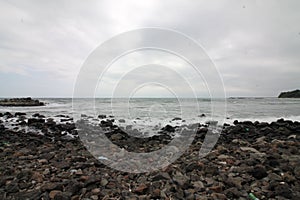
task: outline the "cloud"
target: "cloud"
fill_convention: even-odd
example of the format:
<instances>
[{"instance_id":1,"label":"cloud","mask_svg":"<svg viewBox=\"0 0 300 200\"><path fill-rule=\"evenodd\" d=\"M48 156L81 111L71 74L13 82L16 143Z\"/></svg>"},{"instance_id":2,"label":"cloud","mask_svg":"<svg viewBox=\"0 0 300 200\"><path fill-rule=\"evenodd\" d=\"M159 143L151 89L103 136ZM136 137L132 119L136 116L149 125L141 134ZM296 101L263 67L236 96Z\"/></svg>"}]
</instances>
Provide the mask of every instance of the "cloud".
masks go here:
<instances>
[{"instance_id":1,"label":"cloud","mask_svg":"<svg viewBox=\"0 0 300 200\"><path fill-rule=\"evenodd\" d=\"M72 96L72 86L82 65L87 57L98 45L117 34L137 28L146 27L159 27L177 30L193 38L204 47L208 55L212 58L223 77L227 96L276 96L282 90L293 89L299 87L300 65L299 55L300 49L300 29L298 25L300 18L299 10L300 2L296 0L287 2L275 1L203 1L184 1L174 0L160 1L156 0L143 2L136 0L130 0L115 2L107 0L103 1L49 1L45 2L35 1L12 1L0 1L0 75L7 76L6 84L16 80L12 78L16 75L23 77L26 82L31 82L31 87L27 92L35 96L45 96L44 88L37 87L32 82L37 80L36 74L41 77L46 88L58 88L49 92L48 96ZM190 76L190 66L183 65L181 61L174 59L167 63L184 75L189 77L191 82L195 82L196 87L203 85L203 81L197 81ZM23 95L22 88L22 83L14 83L14 90L6 90L4 84L0 79L0 96L14 96ZM106 81L109 89L121 72L116 69L106 76ZM124 61L123 65L135 65L141 62L133 57L131 61ZM119 48L118 44L111 48ZM147 90L152 96L149 86ZM158 64L161 59L157 59Z\"/></svg>"}]
</instances>

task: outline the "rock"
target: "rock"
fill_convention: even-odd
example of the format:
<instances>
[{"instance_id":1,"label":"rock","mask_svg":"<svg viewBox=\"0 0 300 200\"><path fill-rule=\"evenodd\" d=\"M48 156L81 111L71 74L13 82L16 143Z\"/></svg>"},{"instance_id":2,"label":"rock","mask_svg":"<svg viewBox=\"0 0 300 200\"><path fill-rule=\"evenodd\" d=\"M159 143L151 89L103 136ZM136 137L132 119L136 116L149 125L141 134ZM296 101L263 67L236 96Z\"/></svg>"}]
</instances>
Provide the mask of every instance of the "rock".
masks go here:
<instances>
[{"instance_id":1,"label":"rock","mask_svg":"<svg viewBox=\"0 0 300 200\"><path fill-rule=\"evenodd\" d=\"M198 116L200 117L206 117L206 115L205 114L201 114L201 115Z\"/></svg>"},{"instance_id":2,"label":"rock","mask_svg":"<svg viewBox=\"0 0 300 200\"><path fill-rule=\"evenodd\" d=\"M78 194L83 187L83 184L76 181L77 180L72 180L67 186L65 189L65 190L68 194L72 196Z\"/></svg>"},{"instance_id":3,"label":"rock","mask_svg":"<svg viewBox=\"0 0 300 200\"><path fill-rule=\"evenodd\" d=\"M58 193L54 196L54 200L70 200L71 198L71 196L67 193L64 192L60 192Z\"/></svg>"},{"instance_id":4,"label":"rock","mask_svg":"<svg viewBox=\"0 0 300 200\"><path fill-rule=\"evenodd\" d=\"M220 185L215 185L217 186L213 186L209 187L209 190L219 193L221 193L223 191L223 187Z\"/></svg>"},{"instance_id":5,"label":"rock","mask_svg":"<svg viewBox=\"0 0 300 200\"><path fill-rule=\"evenodd\" d=\"M170 125L167 125L160 130L162 130L168 132L175 132L175 128L174 127Z\"/></svg>"},{"instance_id":6,"label":"rock","mask_svg":"<svg viewBox=\"0 0 300 200\"><path fill-rule=\"evenodd\" d=\"M182 118L178 117L176 117L171 120L174 121L182 120Z\"/></svg>"},{"instance_id":7,"label":"rock","mask_svg":"<svg viewBox=\"0 0 300 200\"><path fill-rule=\"evenodd\" d=\"M19 200L31 200L40 199L47 200L49 199L49 195L45 194L42 194L41 190L37 190L39 189L35 190L19 192L16 196L16 199Z\"/></svg>"},{"instance_id":8,"label":"rock","mask_svg":"<svg viewBox=\"0 0 300 200\"><path fill-rule=\"evenodd\" d=\"M257 179L261 179L267 176L268 176L268 174L264 166L258 165L257 166L256 165L250 173L251 175Z\"/></svg>"},{"instance_id":9,"label":"rock","mask_svg":"<svg viewBox=\"0 0 300 200\"><path fill-rule=\"evenodd\" d=\"M136 193L141 194L145 194L147 189L148 189L148 186L144 184L139 185L136 189L135 187L134 191Z\"/></svg>"},{"instance_id":10,"label":"rock","mask_svg":"<svg viewBox=\"0 0 300 200\"><path fill-rule=\"evenodd\" d=\"M118 121L121 123L125 123L125 119L119 119Z\"/></svg>"},{"instance_id":11,"label":"rock","mask_svg":"<svg viewBox=\"0 0 300 200\"><path fill-rule=\"evenodd\" d=\"M254 153L258 155L259 156L264 156L265 154L266 153L262 153L255 149L256 148L248 147L241 147L239 148L243 151L249 151Z\"/></svg>"},{"instance_id":12,"label":"rock","mask_svg":"<svg viewBox=\"0 0 300 200\"><path fill-rule=\"evenodd\" d=\"M87 177L87 179L84 184L84 187L86 187L97 182L100 182L100 178L94 176L91 176Z\"/></svg>"},{"instance_id":13,"label":"rock","mask_svg":"<svg viewBox=\"0 0 300 200\"><path fill-rule=\"evenodd\" d=\"M300 166L296 166L294 169L295 178L296 178L300 180Z\"/></svg>"},{"instance_id":14,"label":"rock","mask_svg":"<svg viewBox=\"0 0 300 200\"><path fill-rule=\"evenodd\" d=\"M51 182L47 183L43 183L45 184L41 186L42 191L46 191L59 190L63 190L63 184L58 182Z\"/></svg>"},{"instance_id":15,"label":"rock","mask_svg":"<svg viewBox=\"0 0 300 200\"><path fill-rule=\"evenodd\" d=\"M15 115L15 117L20 116L25 116L26 114L27 113L20 112L16 112Z\"/></svg>"},{"instance_id":16,"label":"rock","mask_svg":"<svg viewBox=\"0 0 300 200\"><path fill-rule=\"evenodd\" d=\"M224 194L218 193L212 193L211 196L213 200L227 200L227 198Z\"/></svg>"},{"instance_id":17,"label":"rock","mask_svg":"<svg viewBox=\"0 0 300 200\"><path fill-rule=\"evenodd\" d=\"M91 191L92 193L92 194L96 195L100 194L101 190L100 188L96 188Z\"/></svg>"},{"instance_id":18,"label":"rock","mask_svg":"<svg viewBox=\"0 0 300 200\"><path fill-rule=\"evenodd\" d=\"M170 175L166 172L160 172L152 178L152 181L166 180L170 180L171 179Z\"/></svg>"},{"instance_id":19,"label":"rock","mask_svg":"<svg viewBox=\"0 0 300 200\"><path fill-rule=\"evenodd\" d=\"M29 181L31 179L33 172L30 170L22 170L21 172L17 174L17 179L20 181Z\"/></svg>"},{"instance_id":20,"label":"rock","mask_svg":"<svg viewBox=\"0 0 300 200\"><path fill-rule=\"evenodd\" d=\"M29 118L28 121L28 125L42 124L45 123L45 119L37 118Z\"/></svg>"},{"instance_id":21,"label":"rock","mask_svg":"<svg viewBox=\"0 0 300 200\"><path fill-rule=\"evenodd\" d=\"M5 118L10 118L14 117L10 112L6 112L2 115L5 116L7 117Z\"/></svg>"},{"instance_id":22,"label":"rock","mask_svg":"<svg viewBox=\"0 0 300 200\"><path fill-rule=\"evenodd\" d=\"M36 113L32 115L32 117L39 118L45 118L45 116L38 113Z\"/></svg>"},{"instance_id":23,"label":"rock","mask_svg":"<svg viewBox=\"0 0 300 200\"><path fill-rule=\"evenodd\" d=\"M224 193L228 199L237 199L241 197L242 195L242 193L237 188L233 187L231 188L230 188L224 191Z\"/></svg>"},{"instance_id":24,"label":"rock","mask_svg":"<svg viewBox=\"0 0 300 200\"><path fill-rule=\"evenodd\" d=\"M200 191L204 191L205 187L202 181L194 181L196 182L192 182L192 184L195 189L195 191L198 191L196 192Z\"/></svg>"},{"instance_id":25,"label":"rock","mask_svg":"<svg viewBox=\"0 0 300 200\"><path fill-rule=\"evenodd\" d=\"M172 180L173 178L173 181L181 187L184 187L187 182L188 184L189 179L188 177L179 172L177 174L173 175Z\"/></svg>"},{"instance_id":26,"label":"rock","mask_svg":"<svg viewBox=\"0 0 300 200\"><path fill-rule=\"evenodd\" d=\"M12 182L6 186L5 189L8 193L14 193L19 191L19 187L17 183L16 182Z\"/></svg>"},{"instance_id":27,"label":"rock","mask_svg":"<svg viewBox=\"0 0 300 200\"><path fill-rule=\"evenodd\" d=\"M300 90L299 89L295 90L286 92L281 92L279 96L277 97L280 98L300 98Z\"/></svg>"},{"instance_id":28,"label":"rock","mask_svg":"<svg viewBox=\"0 0 300 200\"><path fill-rule=\"evenodd\" d=\"M240 190L241 188L242 190L242 183L244 180L243 178L239 177L227 177L229 178L225 179L225 183L229 186L234 187Z\"/></svg>"},{"instance_id":29,"label":"rock","mask_svg":"<svg viewBox=\"0 0 300 200\"><path fill-rule=\"evenodd\" d=\"M101 119L105 119L106 117L106 115L101 114L97 116L99 117L97 118Z\"/></svg>"},{"instance_id":30,"label":"rock","mask_svg":"<svg viewBox=\"0 0 300 200\"><path fill-rule=\"evenodd\" d=\"M274 189L275 194L279 196L286 197L284 198L292 199L293 197L293 193L289 185L284 183L285 184L278 184Z\"/></svg>"},{"instance_id":31,"label":"rock","mask_svg":"<svg viewBox=\"0 0 300 200\"><path fill-rule=\"evenodd\" d=\"M98 200L99 199L97 195L93 195L89 197L93 200Z\"/></svg>"},{"instance_id":32,"label":"rock","mask_svg":"<svg viewBox=\"0 0 300 200\"><path fill-rule=\"evenodd\" d=\"M38 182L38 183L42 183L44 179L44 178L43 174L41 174L38 172L34 172L32 176L32 179Z\"/></svg>"},{"instance_id":33,"label":"rock","mask_svg":"<svg viewBox=\"0 0 300 200\"><path fill-rule=\"evenodd\" d=\"M108 180L104 178L102 178L100 183L102 187L103 186L106 186L108 184Z\"/></svg>"},{"instance_id":34,"label":"rock","mask_svg":"<svg viewBox=\"0 0 300 200\"><path fill-rule=\"evenodd\" d=\"M65 161L62 161L54 163L55 165L55 167L62 169L66 169L70 168L70 163Z\"/></svg>"},{"instance_id":35,"label":"rock","mask_svg":"<svg viewBox=\"0 0 300 200\"><path fill-rule=\"evenodd\" d=\"M52 199L54 199L57 194L62 193L62 191L58 190L53 190L49 193L49 197Z\"/></svg>"},{"instance_id":36,"label":"rock","mask_svg":"<svg viewBox=\"0 0 300 200\"><path fill-rule=\"evenodd\" d=\"M31 99L30 97L26 98L18 98L8 99L0 100L0 106L11 106L9 107L14 106L44 106L45 104L46 103L41 102L38 100Z\"/></svg>"},{"instance_id":37,"label":"rock","mask_svg":"<svg viewBox=\"0 0 300 200\"><path fill-rule=\"evenodd\" d=\"M105 120L107 121L103 120L100 122L100 126L103 127L112 127L113 125L113 121L111 120Z\"/></svg>"}]
</instances>

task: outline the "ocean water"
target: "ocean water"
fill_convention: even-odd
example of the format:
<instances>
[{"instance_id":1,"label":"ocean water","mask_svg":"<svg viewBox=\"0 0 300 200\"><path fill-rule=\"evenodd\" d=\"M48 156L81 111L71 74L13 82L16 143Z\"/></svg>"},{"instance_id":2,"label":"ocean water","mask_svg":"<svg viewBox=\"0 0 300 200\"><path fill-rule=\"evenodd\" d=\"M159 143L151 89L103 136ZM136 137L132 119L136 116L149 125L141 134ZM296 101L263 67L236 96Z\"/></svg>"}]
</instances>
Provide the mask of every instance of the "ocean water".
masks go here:
<instances>
[{"instance_id":1,"label":"ocean water","mask_svg":"<svg viewBox=\"0 0 300 200\"><path fill-rule=\"evenodd\" d=\"M219 124L227 123L231 124L235 120L243 121L247 120L265 122L275 121L280 118L283 118L295 121L300 121L300 99L259 98L241 98L215 99L183 99L161 98L144 98L122 99L111 99L107 98L97 99L83 99L61 98L45 98L40 100L46 102L46 106L38 107L0 107L0 112L26 112L28 116L35 113L39 113L49 117L54 117L57 115L68 115L76 120L80 118L82 114L96 118L100 114L113 117L118 125L124 127L130 125L140 131L145 132L159 129L167 124L173 125L177 125L197 123L205 123L208 121L218 121ZM91 118L91 123L99 123L100 119L96 120ZM205 117L201 116L203 113Z\"/></svg>"}]
</instances>

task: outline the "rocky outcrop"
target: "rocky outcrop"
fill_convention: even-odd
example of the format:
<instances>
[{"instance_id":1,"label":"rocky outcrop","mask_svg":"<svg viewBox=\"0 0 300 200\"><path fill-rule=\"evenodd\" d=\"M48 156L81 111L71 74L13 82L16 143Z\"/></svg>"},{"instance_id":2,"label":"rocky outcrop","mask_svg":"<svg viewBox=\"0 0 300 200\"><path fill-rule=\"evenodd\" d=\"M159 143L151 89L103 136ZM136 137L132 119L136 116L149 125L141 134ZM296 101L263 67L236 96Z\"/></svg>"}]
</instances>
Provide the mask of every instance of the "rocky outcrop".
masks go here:
<instances>
[{"instance_id":1,"label":"rocky outcrop","mask_svg":"<svg viewBox=\"0 0 300 200\"><path fill-rule=\"evenodd\" d=\"M40 100L35 100L30 97L26 98L18 98L6 99L0 100L0 106L43 106L46 104L43 102L38 101Z\"/></svg>"},{"instance_id":2,"label":"rocky outcrop","mask_svg":"<svg viewBox=\"0 0 300 200\"><path fill-rule=\"evenodd\" d=\"M300 90L297 89L297 90L285 92L281 92L279 96L277 97L280 98L300 98Z\"/></svg>"}]
</instances>

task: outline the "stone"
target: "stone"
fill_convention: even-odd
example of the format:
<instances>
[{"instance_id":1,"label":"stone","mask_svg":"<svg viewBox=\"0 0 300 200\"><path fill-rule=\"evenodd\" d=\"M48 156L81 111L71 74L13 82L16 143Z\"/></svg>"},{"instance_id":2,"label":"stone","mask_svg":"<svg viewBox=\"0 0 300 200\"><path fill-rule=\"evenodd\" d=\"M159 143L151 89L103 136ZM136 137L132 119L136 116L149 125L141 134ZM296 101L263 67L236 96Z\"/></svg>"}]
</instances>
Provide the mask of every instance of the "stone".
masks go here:
<instances>
[{"instance_id":1,"label":"stone","mask_svg":"<svg viewBox=\"0 0 300 200\"><path fill-rule=\"evenodd\" d=\"M125 123L125 119L119 119L118 122L121 123Z\"/></svg>"},{"instance_id":2,"label":"stone","mask_svg":"<svg viewBox=\"0 0 300 200\"><path fill-rule=\"evenodd\" d=\"M148 188L148 186L144 184L139 185L136 189L135 187L134 191L136 193L141 194L145 194L145 193Z\"/></svg>"},{"instance_id":3,"label":"stone","mask_svg":"<svg viewBox=\"0 0 300 200\"><path fill-rule=\"evenodd\" d=\"M103 186L106 186L108 184L108 180L104 178L102 178L100 183L102 187Z\"/></svg>"},{"instance_id":4,"label":"stone","mask_svg":"<svg viewBox=\"0 0 300 200\"><path fill-rule=\"evenodd\" d=\"M54 200L70 200L71 198L71 196L67 193L64 192L60 192L58 193L54 196Z\"/></svg>"},{"instance_id":5,"label":"stone","mask_svg":"<svg viewBox=\"0 0 300 200\"><path fill-rule=\"evenodd\" d=\"M173 178L173 181L181 187L185 187L184 186L189 180L189 178L181 173L178 172L177 174L173 175L172 180Z\"/></svg>"},{"instance_id":6,"label":"stone","mask_svg":"<svg viewBox=\"0 0 300 200\"><path fill-rule=\"evenodd\" d=\"M264 166L260 165L257 165L257 167L256 165L250 173L251 175L257 179L261 179L267 176L268 176L268 174Z\"/></svg>"},{"instance_id":7,"label":"stone","mask_svg":"<svg viewBox=\"0 0 300 200\"><path fill-rule=\"evenodd\" d=\"M175 128L174 127L170 125L167 125L161 129L164 131L169 132L175 132Z\"/></svg>"},{"instance_id":8,"label":"stone","mask_svg":"<svg viewBox=\"0 0 300 200\"><path fill-rule=\"evenodd\" d=\"M43 174L42 174L38 172L34 172L32 176L32 179L38 182L38 183L42 183L44 179L44 178Z\"/></svg>"},{"instance_id":9,"label":"stone","mask_svg":"<svg viewBox=\"0 0 300 200\"><path fill-rule=\"evenodd\" d=\"M47 191L58 190L62 190L63 188L63 184L58 182L48 182L50 183L45 183L45 184L41 186L42 191Z\"/></svg>"},{"instance_id":10,"label":"stone","mask_svg":"<svg viewBox=\"0 0 300 200\"><path fill-rule=\"evenodd\" d=\"M213 200L227 200L227 198L224 194L218 193L212 193L211 196Z\"/></svg>"},{"instance_id":11,"label":"stone","mask_svg":"<svg viewBox=\"0 0 300 200\"><path fill-rule=\"evenodd\" d=\"M300 180L300 166L296 166L294 169L294 173L296 178Z\"/></svg>"},{"instance_id":12,"label":"stone","mask_svg":"<svg viewBox=\"0 0 300 200\"><path fill-rule=\"evenodd\" d=\"M275 193L276 195L284 197L290 199L293 197L293 193L289 185L287 184L278 184L275 188Z\"/></svg>"},{"instance_id":13,"label":"stone","mask_svg":"<svg viewBox=\"0 0 300 200\"><path fill-rule=\"evenodd\" d=\"M100 194L101 190L100 188L96 188L91 191L92 193L92 194L96 195L95 194L97 195Z\"/></svg>"},{"instance_id":14,"label":"stone","mask_svg":"<svg viewBox=\"0 0 300 200\"><path fill-rule=\"evenodd\" d=\"M101 119L105 119L106 117L106 115L101 114L97 116L99 117L97 118Z\"/></svg>"},{"instance_id":15,"label":"stone","mask_svg":"<svg viewBox=\"0 0 300 200\"><path fill-rule=\"evenodd\" d=\"M57 194L62 193L62 191L58 190L53 190L49 193L49 197L52 199L54 199Z\"/></svg>"}]
</instances>

